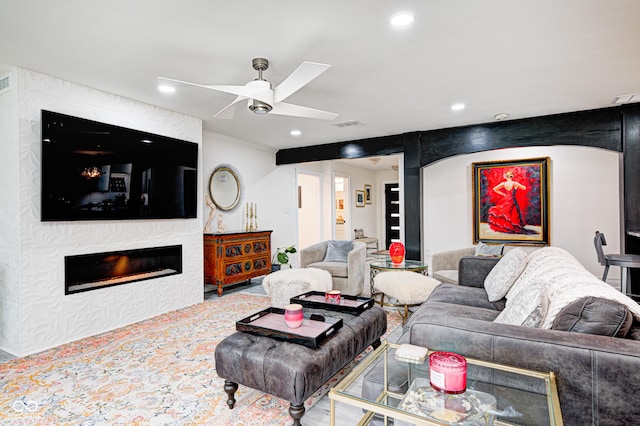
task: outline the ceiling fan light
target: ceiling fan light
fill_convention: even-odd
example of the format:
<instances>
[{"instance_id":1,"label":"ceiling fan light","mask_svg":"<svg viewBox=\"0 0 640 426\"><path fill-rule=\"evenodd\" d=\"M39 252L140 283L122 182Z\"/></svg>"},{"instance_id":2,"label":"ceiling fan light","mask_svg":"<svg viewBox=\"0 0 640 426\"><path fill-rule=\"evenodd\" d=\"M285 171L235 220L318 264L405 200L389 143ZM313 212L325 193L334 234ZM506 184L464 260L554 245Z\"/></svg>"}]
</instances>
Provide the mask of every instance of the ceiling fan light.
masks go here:
<instances>
[{"instance_id":1,"label":"ceiling fan light","mask_svg":"<svg viewBox=\"0 0 640 426\"><path fill-rule=\"evenodd\" d=\"M268 104L261 101L257 100L254 99L252 103L249 105L249 109L253 112L257 114L266 114L270 111L272 110L272 106Z\"/></svg>"}]
</instances>

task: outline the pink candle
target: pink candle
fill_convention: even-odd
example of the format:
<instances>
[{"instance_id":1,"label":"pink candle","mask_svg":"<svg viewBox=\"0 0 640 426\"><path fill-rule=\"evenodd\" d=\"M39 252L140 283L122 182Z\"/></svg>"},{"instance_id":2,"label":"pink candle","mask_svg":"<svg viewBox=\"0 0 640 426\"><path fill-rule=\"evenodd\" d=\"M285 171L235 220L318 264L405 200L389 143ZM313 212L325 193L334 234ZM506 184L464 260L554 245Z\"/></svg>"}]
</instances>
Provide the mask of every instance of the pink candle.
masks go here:
<instances>
[{"instance_id":1,"label":"pink candle","mask_svg":"<svg viewBox=\"0 0 640 426\"><path fill-rule=\"evenodd\" d=\"M340 304L341 294L342 293L338 290L332 290L325 293L325 299L326 303L335 304Z\"/></svg>"},{"instance_id":2,"label":"pink candle","mask_svg":"<svg viewBox=\"0 0 640 426\"><path fill-rule=\"evenodd\" d=\"M284 317L286 325L291 328L295 328L300 327L303 321L303 316L302 305L298 304L290 304L285 306L285 310Z\"/></svg>"},{"instance_id":3,"label":"pink candle","mask_svg":"<svg viewBox=\"0 0 640 426\"><path fill-rule=\"evenodd\" d=\"M466 360L463 356L449 352L434 352L429 355L430 383L435 390L447 393L454 394L463 393L466 389L467 364Z\"/></svg>"}]
</instances>

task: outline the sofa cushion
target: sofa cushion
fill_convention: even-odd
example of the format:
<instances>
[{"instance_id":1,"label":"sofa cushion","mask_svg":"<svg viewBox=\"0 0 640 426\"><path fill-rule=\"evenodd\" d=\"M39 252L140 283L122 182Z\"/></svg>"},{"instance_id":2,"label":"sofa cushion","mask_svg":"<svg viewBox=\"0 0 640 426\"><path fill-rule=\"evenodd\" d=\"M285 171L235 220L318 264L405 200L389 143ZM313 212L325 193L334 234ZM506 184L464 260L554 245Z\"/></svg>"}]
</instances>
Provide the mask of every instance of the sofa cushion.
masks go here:
<instances>
[{"instance_id":1,"label":"sofa cushion","mask_svg":"<svg viewBox=\"0 0 640 426\"><path fill-rule=\"evenodd\" d=\"M458 284L458 280L459 272L458 270L441 270L433 273L433 278L434 278L443 283Z\"/></svg>"},{"instance_id":2,"label":"sofa cushion","mask_svg":"<svg viewBox=\"0 0 640 426\"><path fill-rule=\"evenodd\" d=\"M542 324L548 308L548 297L546 293L545 286L541 281L533 285L529 286L518 293L515 299L511 300L497 318L493 321L497 323L533 327L538 327Z\"/></svg>"},{"instance_id":3,"label":"sofa cushion","mask_svg":"<svg viewBox=\"0 0 640 426\"><path fill-rule=\"evenodd\" d=\"M479 242L476 248L475 255L478 256L494 256L496 257L501 256L504 248L504 244L488 245L482 242Z\"/></svg>"},{"instance_id":4,"label":"sofa cushion","mask_svg":"<svg viewBox=\"0 0 640 426\"><path fill-rule=\"evenodd\" d=\"M505 299L494 302L488 302L486 291L482 288L459 286L460 285L442 283L433 290L426 304L437 302L449 303L459 305L472 306L495 311L500 311L505 308Z\"/></svg>"},{"instance_id":5,"label":"sofa cushion","mask_svg":"<svg viewBox=\"0 0 640 426\"><path fill-rule=\"evenodd\" d=\"M454 303L436 302L430 300L418 307L410 317L407 323L404 327L406 332L413 324L430 323L429 318L437 317L458 318L465 318L489 322L495 321L494 320L500 312L493 309L489 309L475 306L471 306L459 305ZM441 284L440 287L446 284Z\"/></svg>"},{"instance_id":6,"label":"sofa cushion","mask_svg":"<svg viewBox=\"0 0 640 426\"><path fill-rule=\"evenodd\" d=\"M353 246L352 241L344 240L345 241L332 240L327 241L327 251L323 262L348 262L348 253L352 250Z\"/></svg>"},{"instance_id":7,"label":"sofa cushion","mask_svg":"<svg viewBox=\"0 0 640 426\"><path fill-rule=\"evenodd\" d=\"M522 272L526 265L528 256L524 250L516 248L507 252L492 269L484 280L484 287L487 293L489 301L493 302L504 298L510 288Z\"/></svg>"},{"instance_id":8,"label":"sofa cushion","mask_svg":"<svg viewBox=\"0 0 640 426\"><path fill-rule=\"evenodd\" d=\"M627 308L623 305L614 301L593 297L583 297L569 304L558 313L552 325L551 329L572 332L617 337L621 338L626 336L630 329L633 321L633 317Z\"/></svg>"},{"instance_id":9,"label":"sofa cushion","mask_svg":"<svg viewBox=\"0 0 640 426\"><path fill-rule=\"evenodd\" d=\"M345 262L326 262L318 262L307 265L307 267L315 268L324 270L329 272L332 277L341 277L346 278L348 275L348 264Z\"/></svg>"}]
</instances>

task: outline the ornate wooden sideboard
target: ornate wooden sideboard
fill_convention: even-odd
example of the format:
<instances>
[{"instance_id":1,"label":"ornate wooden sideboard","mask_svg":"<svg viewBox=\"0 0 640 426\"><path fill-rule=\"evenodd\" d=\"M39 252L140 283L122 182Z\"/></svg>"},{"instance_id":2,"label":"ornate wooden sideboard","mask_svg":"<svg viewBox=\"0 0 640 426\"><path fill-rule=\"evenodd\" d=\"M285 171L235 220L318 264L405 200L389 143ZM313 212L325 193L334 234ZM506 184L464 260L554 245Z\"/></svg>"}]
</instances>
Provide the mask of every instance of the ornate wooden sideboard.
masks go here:
<instances>
[{"instance_id":1,"label":"ornate wooden sideboard","mask_svg":"<svg viewBox=\"0 0 640 426\"><path fill-rule=\"evenodd\" d=\"M271 270L271 244L270 237L272 230L249 231L235 231L204 234L204 284L212 284L217 286L218 296L222 296L224 286L249 280L254 277L268 274Z\"/></svg>"}]
</instances>

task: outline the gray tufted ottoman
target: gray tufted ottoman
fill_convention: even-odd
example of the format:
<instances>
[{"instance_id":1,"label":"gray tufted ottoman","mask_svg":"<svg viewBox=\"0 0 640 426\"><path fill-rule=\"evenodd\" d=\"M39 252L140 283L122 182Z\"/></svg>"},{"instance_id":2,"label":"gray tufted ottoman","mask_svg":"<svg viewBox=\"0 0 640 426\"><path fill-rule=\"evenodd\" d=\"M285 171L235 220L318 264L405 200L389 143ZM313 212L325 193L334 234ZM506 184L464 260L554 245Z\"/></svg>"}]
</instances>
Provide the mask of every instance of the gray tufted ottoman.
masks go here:
<instances>
[{"instance_id":1,"label":"gray tufted ottoman","mask_svg":"<svg viewBox=\"0 0 640 426\"><path fill-rule=\"evenodd\" d=\"M235 402L234 394L240 384L290 401L289 413L293 420L293 425L301 425L300 420L305 412L304 401L339 371L370 345L377 347L380 343L380 337L385 333L387 326L386 314L381 308L374 306L357 316L331 311L306 309L304 311L343 319L343 327L332 336L328 338L316 349L241 332L236 332L218 344L215 351L216 370L219 377L225 379L224 389L228 396L227 405L233 409Z\"/></svg>"}]
</instances>

